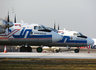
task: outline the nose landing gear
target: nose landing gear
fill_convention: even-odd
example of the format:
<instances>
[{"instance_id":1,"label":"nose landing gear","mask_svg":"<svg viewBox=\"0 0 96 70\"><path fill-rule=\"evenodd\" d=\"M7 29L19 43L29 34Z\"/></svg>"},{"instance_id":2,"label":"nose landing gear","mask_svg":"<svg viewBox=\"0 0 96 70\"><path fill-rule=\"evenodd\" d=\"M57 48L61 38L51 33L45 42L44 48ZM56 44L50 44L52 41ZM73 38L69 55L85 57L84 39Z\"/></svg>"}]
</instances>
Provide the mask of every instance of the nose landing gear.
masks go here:
<instances>
[{"instance_id":1,"label":"nose landing gear","mask_svg":"<svg viewBox=\"0 0 96 70\"><path fill-rule=\"evenodd\" d=\"M79 49L75 49L74 51L75 53L79 53Z\"/></svg>"}]
</instances>

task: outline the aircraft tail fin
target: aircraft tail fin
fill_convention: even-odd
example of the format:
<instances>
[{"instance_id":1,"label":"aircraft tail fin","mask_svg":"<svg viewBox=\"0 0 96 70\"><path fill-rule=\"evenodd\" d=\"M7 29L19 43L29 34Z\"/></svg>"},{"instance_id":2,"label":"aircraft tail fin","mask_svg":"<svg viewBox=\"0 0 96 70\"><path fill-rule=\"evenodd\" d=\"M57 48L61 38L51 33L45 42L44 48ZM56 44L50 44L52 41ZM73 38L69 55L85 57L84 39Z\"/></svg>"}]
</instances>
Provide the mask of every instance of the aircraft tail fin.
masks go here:
<instances>
[{"instance_id":1,"label":"aircraft tail fin","mask_svg":"<svg viewBox=\"0 0 96 70\"><path fill-rule=\"evenodd\" d=\"M21 22L22 23L24 23L22 19Z\"/></svg>"}]
</instances>

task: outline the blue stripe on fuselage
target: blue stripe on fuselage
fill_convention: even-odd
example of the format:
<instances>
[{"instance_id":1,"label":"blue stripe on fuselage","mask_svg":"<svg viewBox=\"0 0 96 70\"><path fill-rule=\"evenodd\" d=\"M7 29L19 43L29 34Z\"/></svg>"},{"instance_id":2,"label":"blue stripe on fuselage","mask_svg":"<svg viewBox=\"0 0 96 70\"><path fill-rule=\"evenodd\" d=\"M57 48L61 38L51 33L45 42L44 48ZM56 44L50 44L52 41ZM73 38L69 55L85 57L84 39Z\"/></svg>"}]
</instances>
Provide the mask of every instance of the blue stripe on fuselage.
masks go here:
<instances>
[{"instance_id":1,"label":"blue stripe on fuselage","mask_svg":"<svg viewBox=\"0 0 96 70\"><path fill-rule=\"evenodd\" d=\"M70 40L70 36L63 36L63 39L57 42L58 43L64 43L64 42L67 37L66 43L87 43L87 40Z\"/></svg>"},{"instance_id":2,"label":"blue stripe on fuselage","mask_svg":"<svg viewBox=\"0 0 96 70\"><path fill-rule=\"evenodd\" d=\"M24 38L27 32L29 33L27 34L26 38L52 38L52 37L51 33L50 35L30 35L30 32L32 32L32 29L26 29L25 31L25 27L24 27L21 32L20 35L13 35L14 38ZM12 31L10 30L9 30L10 32Z\"/></svg>"}]
</instances>

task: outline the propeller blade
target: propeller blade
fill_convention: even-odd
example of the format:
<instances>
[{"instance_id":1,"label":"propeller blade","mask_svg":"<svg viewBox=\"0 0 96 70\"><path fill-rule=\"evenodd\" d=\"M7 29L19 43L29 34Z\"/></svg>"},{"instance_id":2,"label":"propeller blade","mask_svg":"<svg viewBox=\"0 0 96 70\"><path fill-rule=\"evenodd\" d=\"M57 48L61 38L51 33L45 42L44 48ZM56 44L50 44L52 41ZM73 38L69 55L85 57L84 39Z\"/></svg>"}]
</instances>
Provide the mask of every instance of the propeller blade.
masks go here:
<instances>
[{"instance_id":1,"label":"propeller blade","mask_svg":"<svg viewBox=\"0 0 96 70\"><path fill-rule=\"evenodd\" d=\"M54 25L54 29L56 29L55 26L55 22Z\"/></svg>"},{"instance_id":2,"label":"propeller blade","mask_svg":"<svg viewBox=\"0 0 96 70\"><path fill-rule=\"evenodd\" d=\"M58 25L58 31L59 29L59 23Z\"/></svg>"},{"instance_id":3,"label":"propeller blade","mask_svg":"<svg viewBox=\"0 0 96 70\"><path fill-rule=\"evenodd\" d=\"M8 28L8 34L9 32L9 26Z\"/></svg>"},{"instance_id":4,"label":"propeller blade","mask_svg":"<svg viewBox=\"0 0 96 70\"><path fill-rule=\"evenodd\" d=\"M7 22L9 22L9 10L8 13Z\"/></svg>"},{"instance_id":5,"label":"propeller blade","mask_svg":"<svg viewBox=\"0 0 96 70\"><path fill-rule=\"evenodd\" d=\"M16 16L15 14L14 23L16 23Z\"/></svg>"},{"instance_id":6,"label":"propeller blade","mask_svg":"<svg viewBox=\"0 0 96 70\"><path fill-rule=\"evenodd\" d=\"M9 21L10 23L9 16L9 10L8 12L7 22L8 34L9 32Z\"/></svg>"}]
</instances>

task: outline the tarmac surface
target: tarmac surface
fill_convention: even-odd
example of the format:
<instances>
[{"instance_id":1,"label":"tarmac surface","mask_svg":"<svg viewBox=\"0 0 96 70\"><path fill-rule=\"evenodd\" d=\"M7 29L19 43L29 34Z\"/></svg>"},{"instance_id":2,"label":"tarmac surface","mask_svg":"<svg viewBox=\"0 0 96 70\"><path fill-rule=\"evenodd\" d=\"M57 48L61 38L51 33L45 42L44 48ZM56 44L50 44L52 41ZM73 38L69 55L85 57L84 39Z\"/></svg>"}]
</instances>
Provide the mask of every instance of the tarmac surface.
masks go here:
<instances>
[{"instance_id":1,"label":"tarmac surface","mask_svg":"<svg viewBox=\"0 0 96 70\"><path fill-rule=\"evenodd\" d=\"M71 58L76 59L96 59L96 53L72 53L68 52L56 53L44 53L30 52L9 52L5 53L1 52L0 54L0 58L64 58L73 59Z\"/></svg>"}]
</instances>

